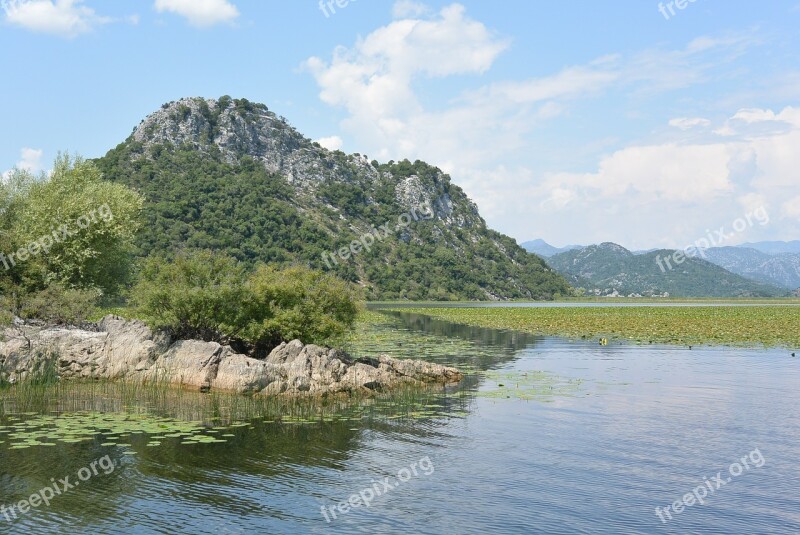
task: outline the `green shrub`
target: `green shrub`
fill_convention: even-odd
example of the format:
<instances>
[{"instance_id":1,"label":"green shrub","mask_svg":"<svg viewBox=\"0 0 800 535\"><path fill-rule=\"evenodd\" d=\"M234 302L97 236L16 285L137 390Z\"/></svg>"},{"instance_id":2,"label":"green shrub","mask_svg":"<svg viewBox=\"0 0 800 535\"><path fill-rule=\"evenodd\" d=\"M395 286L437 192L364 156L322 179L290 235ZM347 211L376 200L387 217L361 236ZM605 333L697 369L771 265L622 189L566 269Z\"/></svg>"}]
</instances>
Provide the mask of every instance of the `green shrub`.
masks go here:
<instances>
[{"instance_id":1,"label":"green shrub","mask_svg":"<svg viewBox=\"0 0 800 535\"><path fill-rule=\"evenodd\" d=\"M0 326L8 326L13 324L14 317L8 310L4 308L0 308ZM0 341L2 341L2 338L0 338Z\"/></svg>"},{"instance_id":2,"label":"green shrub","mask_svg":"<svg viewBox=\"0 0 800 535\"><path fill-rule=\"evenodd\" d=\"M235 349L261 356L283 341L298 339L305 343L327 344L337 341L353 326L359 307L360 294L354 286L330 275L303 267L276 268L262 265L249 274L235 259L206 251L179 254L175 259L151 258L145 263L138 282L131 291L131 299L137 315L156 328L166 328L177 338L197 338L232 345Z\"/></svg>"},{"instance_id":3,"label":"green shrub","mask_svg":"<svg viewBox=\"0 0 800 535\"><path fill-rule=\"evenodd\" d=\"M136 313L154 328L165 328L178 338L192 338L227 343L230 338L239 338L235 326L239 321L240 307L244 297L245 274L243 269L234 259L205 251L188 254L181 254L174 258L152 257L145 261L137 283L131 291L131 302L136 308Z\"/></svg>"},{"instance_id":4,"label":"green shrub","mask_svg":"<svg viewBox=\"0 0 800 535\"><path fill-rule=\"evenodd\" d=\"M50 324L67 325L79 325L87 320L96 310L96 304L100 296L100 292L96 290L70 289L54 282L43 290L26 295L23 301L15 312L23 319L40 319Z\"/></svg>"},{"instance_id":5,"label":"green shrub","mask_svg":"<svg viewBox=\"0 0 800 535\"><path fill-rule=\"evenodd\" d=\"M260 266L249 278L247 285L248 297L247 325L243 332L244 339L255 346L257 352L266 351L284 341L299 339L305 343L323 344L336 342L353 327L359 308L360 295L355 286L329 274L303 267L278 268L271 266Z\"/></svg>"}]
</instances>

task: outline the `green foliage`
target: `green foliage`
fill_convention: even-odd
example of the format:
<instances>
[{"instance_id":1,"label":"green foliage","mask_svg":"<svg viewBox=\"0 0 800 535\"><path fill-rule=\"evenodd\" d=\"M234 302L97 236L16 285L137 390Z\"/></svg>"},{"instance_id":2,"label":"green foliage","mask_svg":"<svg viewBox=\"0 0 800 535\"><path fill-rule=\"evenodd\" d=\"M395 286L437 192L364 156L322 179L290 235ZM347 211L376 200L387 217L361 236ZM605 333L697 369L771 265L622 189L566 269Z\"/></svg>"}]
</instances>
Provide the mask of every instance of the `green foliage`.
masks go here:
<instances>
[{"instance_id":1,"label":"green foliage","mask_svg":"<svg viewBox=\"0 0 800 535\"><path fill-rule=\"evenodd\" d=\"M665 258L669 259L675 251L661 250L640 254L635 254L615 244L604 243L553 255L548 261L552 267L571 279L573 284L591 295L596 288L604 295L615 289L624 296L633 293L647 296L660 295L665 292L674 297L773 297L787 295L786 291L771 285L747 279L699 258L687 258L679 264L671 263L671 269L667 269Z\"/></svg>"},{"instance_id":2,"label":"green foliage","mask_svg":"<svg viewBox=\"0 0 800 535\"><path fill-rule=\"evenodd\" d=\"M243 337L260 350L268 350L283 341L298 339L307 343L330 343L338 340L352 329L359 310L360 295L353 286L329 274L299 266L294 266L282 269L272 266L260 266L250 277L247 284L248 324Z\"/></svg>"},{"instance_id":3,"label":"green foliage","mask_svg":"<svg viewBox=\"0 0 800 535\"><path fill-rule=\"evenodd\" d=\"M27 262L37 266L46 283L56 282L68 287L83 288L98 288L109 293L115 293L126 283L130 275L131 259L131 244L140 225L139 216L144 200L141 196L122 185L104 181L100 172L95 165L80 158L71 159L67 156L59 156L55 162L53 172L49 179L34 182L30 186L16 222L20 244L28 244L52 237L50 248ZM67 236L61 229L70 231Z\"/></svg>"},{"instance_id":4,"label":"green foliage","mask_svg":"<svg viewBox=\"0 0 800 535\"><path fill-rule=\"evenodd\" d=\"M0 308L0 326L8 326L12 324L14 318L11 312L4 308Z\"/></svg>"},{"instance_id":5,"label":"green foliage","mask_svg":"<svg viewBox=\"0 0 800 535\"><path fill-rule=\"evenodd\" d=\"M80 323L92 312L95 303L101 294L114 295L129 281L132 262L131 250L133 237L139 226L138 216L144 201L140 196L124 186L105 181L94 164L80 159L60 155L55 161L52 174L35 176L26 171L16 170L0 186L0 275L0 293L5 314L16 314L24 318L35 318L54 323Z\"/></svg>"},{"instance_id":6,"label":"green foliage","mask_svg":"<svg viewBox=\"0 0 800 535\"><path fill-rule=\"evenodd\" d=\"M144 208L144 218L149 222L136 237L137 253L142 258L154 253L168 254L187 249L210 249L222 251L251 267L257 262L287 263L298 260L318 260L327 240L327 233L314 221L302 216L293 202L293 191L284 178L268 173L261 164L249 159L236 166L223 162L219 154L206 154L186 148L165 147L155 159L135 159L135 146L123 144L96 163L105 174L141 192L148 200Z\"/></svg>"},{"instance_id":7,"label":"green foliage","mask_svg":"<svg viewBox=\"0 0 800 535\"><path fill-rule=\"evenodd\" d=\"M527 307L479 308L434 308L402 309L407 313L416 313L455 323L498 329L522 331L538 335L554 335L575 338L595 338L607 336L612 339L626 339L641 343L660 342L683 345L698 344L721 345L755 345L797 347L800 343L800 306L762 306L663 306Z\"/></svg>"},{"instance_id":8,"label":"green foliage","mask_svg":"<svg viewBox=\"0 0 800 535\"><path fill-rule=\"evenodd\" d=\"M282 342L298 338L305 343L328 343L345 334L352 326L358 311L358 293L349 285L330 275L301 267L279 268L260 266L251 274L235 259L207 251L197 251L178 255L172 260L154 256L145 262L139 281L132 290L132 302L137 308L137 313L155 328L165 328L178 338L197 338L231 344L238 349L262 354Z\"/></svg>"},{"instance_id":9,"label":"green foliage","mask_svg":"<svg viewBox=\"0 0 800 535\"><path fill-rule=\"evenodd\" d=\"M219 341L225 343L238 334L233 328L244 296L245 269L234 259L205 251L198 251L191 254L181 254L172 259L157 256L148 258L144 263L137 283L131 291L131 302L139 314L155 328L166 328L176 337Z\"/></svg>"},{"instance_id":10,"label":"green foliage","mask_svg":"<svg viewBox=\"0 0 800 535\"><path fill-rule=\"evenodd\" d=\"M75 289L67 288L55 283L42 290L28 295L22 303L16 312L18 316L24 319L39 319L51 324L63 325L67 324L78 325L82 323L95 313L99 296L99 291L95 290Z\"/></svg>"}]
</instances>

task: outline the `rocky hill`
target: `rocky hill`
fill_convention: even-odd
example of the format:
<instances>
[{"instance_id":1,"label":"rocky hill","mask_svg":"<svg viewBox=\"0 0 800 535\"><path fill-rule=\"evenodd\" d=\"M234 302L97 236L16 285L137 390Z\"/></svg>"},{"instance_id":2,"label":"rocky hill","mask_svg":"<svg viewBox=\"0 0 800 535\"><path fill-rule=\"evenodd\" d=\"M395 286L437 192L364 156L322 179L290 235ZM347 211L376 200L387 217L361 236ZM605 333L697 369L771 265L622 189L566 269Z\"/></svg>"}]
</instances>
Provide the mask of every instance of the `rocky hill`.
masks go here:
<instances>
[{"instance_id":1,"label":"rocky hill","mask_svg":"<svg viewBox=\"0 0 800 535\"><path fill-rule=\"evenodd\" d=\"M603 243L555 255L548 260L550 265L568 278L575 287L582 288L590 295L614 296L618 295L692 297L766 297L787 295L787 291L776 286L749 280L704 260L696 258L686 258L679 264L670 259L669 263L664 259L671 258L675 251L661 250L640 254L635 254L619 245L611 243Z\"/></svg>"},{"instance_id":2,"label":"rocky hill","mask_svg":"<svg viewBox=\"0 0 800 535\"><path fill-rule=\"evenodd\" d=\"M473 202L440 170L421 161L380 163L361 155L327 150L304 136L263 105L225 96L218 99L188 98L166 104L143 120L128 139L96 161L106 178L134 187L148 198L144 213L148 223L138 242L139 255L195 248L222 250L245 262L301 263L333 272L364 287L370 299L478 299L547 298L570 292L569 284L536 256L528 253L512 239L488 228Z\"/></svg>"}]
</instances>

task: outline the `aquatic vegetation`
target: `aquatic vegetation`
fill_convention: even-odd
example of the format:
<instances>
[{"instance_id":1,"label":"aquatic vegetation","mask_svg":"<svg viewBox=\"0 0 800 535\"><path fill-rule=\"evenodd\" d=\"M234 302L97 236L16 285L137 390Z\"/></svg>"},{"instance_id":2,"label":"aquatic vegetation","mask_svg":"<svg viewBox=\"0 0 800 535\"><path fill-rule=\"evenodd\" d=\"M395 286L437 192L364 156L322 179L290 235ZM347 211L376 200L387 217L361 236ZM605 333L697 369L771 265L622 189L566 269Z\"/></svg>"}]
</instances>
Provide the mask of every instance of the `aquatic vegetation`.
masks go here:
<instances>
[{"instance_id":1,"label":"aquatic vegetation","mask_svg":"<svg viewBox=\"0 0 800 535\"><path fill-rule=\"evenodd\" d=\"M513 370L509 371L488 371L481 375L486 379L482 388L477 395L481 397L500 399L535 400L547 402L552 401L557 397L572 396L576 395L580 389L583 380L577 379L568 379L542 371L524 371Z\"/></svg>"},{"instance_id":2,"label":"aquatic vegetation","mask_svg":"<svg viewBox=\"0 0 800 535\"><path fill-rule=\"evenodd\" d=\"M376 357L384 353L398 358L421 359L449 366L454 366L464 373L476 371L497 359L499 353L504 353L495 346L483 346L476 344L474 340L469 340L452 336L446 336L412 330L398 316L367 310L359 314L354 330L344 342L343 348L353 356L362 357Z\"/></svg>"},{"instance_id":3,"label":"aquatic vegetation","mask_svg":"<svg viewBox=\"0 0 800 535\"><path fill-rule=\"evenodd\" d=\"M201 422L186 422L169 418L158 417L145 413L118 413L78 412L58 415L36 415L28 414L9 417L4 425L0 425L0 444L8 443L11 450L24 449L35 446L56 446L60 443L69 444L99 440L102 447L119 446L128 449L137 435L147 439L147 447L159 446L162 440L169 438L178 439L185 443L214 443L227 441L213 436L214 430L206 428Z\"/></svg>"},{"instance_id":4,"label":"aquatic vegetation","mask_svg":"<svg viewBox=\"0 0 800 535\"><path fill-rule=\"evenodd\" d=\"M800 347L800 307L788 305L762 306L710 306L662 307L655 306L605 307L513 307L431 308L397 309L409 313L417 313L456 323L501 329L512 329L535 334L563 336L573 338L625 340L641 343L662 343L686 345L734 345Z\"/></svg>"},{"instance_id":5,"label":"aquatic vegetation","mask_svg":"<svg viewBox=\"0 0 800 535\"><path fill-rule=\"evenodd\" d=\"M57 382L53 383L26 383L0 388L0 445L5 444L12 449L21 449L33 446L51 446L61 443L76 443L92 440L103 446L125 446L130 444L130 436L140 435L148 438L146 446L156 447L165 439L177 439L182 444L206 444L226 441L231 432L220 434L219 430L233 429L259 422L281 425L315 424L362 421L367 422L401 419L446 418L465 414L465 408L470 401L464 389L443 389L439 386L420 387L409 385L375 396L333 396L328 398L256 397L232 394L211 393L207 394L172 388L164 385L115 382Z\"/></svg>"}]
</instances>

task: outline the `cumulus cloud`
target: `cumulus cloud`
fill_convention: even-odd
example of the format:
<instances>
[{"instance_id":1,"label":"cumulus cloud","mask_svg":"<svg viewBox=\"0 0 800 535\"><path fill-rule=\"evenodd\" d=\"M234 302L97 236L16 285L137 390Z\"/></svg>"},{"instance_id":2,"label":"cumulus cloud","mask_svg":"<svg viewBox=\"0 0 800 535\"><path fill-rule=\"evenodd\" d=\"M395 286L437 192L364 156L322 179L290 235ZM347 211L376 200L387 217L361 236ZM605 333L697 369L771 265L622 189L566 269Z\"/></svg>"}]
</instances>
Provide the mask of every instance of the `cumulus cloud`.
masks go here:
<instances>
[{"instance_id":1,"label":"cumulus cloud","mask_svg":"<svg viewBox=\"0 0 800 535\"><path fill-rule=\"evenodd\" d=\"M790 146L798 146L795 108L770 115L769 110L733 110L726 121L690 115L662 119L673 128L659 133L656 141L636 140L623 143L609 130L603 140L581 139L582 146L552 144L544 128L562 128L579 106L592 106L590 100L614 94L645 102L662 94L715 80L718 71L755 45L751 34L701 37L676 50L653 49L631 54L611 54L527 79L479 81L511 43L472 17L457 3L436 12L414 2L398 2L393 10L394 20L347 46L337 46L330 58L311 57L303 65L318 83L320 101L347 111L340 127L352 136L360 150L381 159L421 158L441 167L474 199L493 227L521 238L546 237L562 242L614 239L643 247L681 245L731 212L741 216L744 201L760 195L777 207L776 195L793 196L774 188L788 190L792 166L798 166ZM417 93L428 79L456 76L469 82L434 105ZM551 145L561 157L550 157Z\"/></svg>"},{"instance_id":2,"label":"cumulus cloud","mask_svg":"<svg viewBox=\"0 0 800 535\"><path fill-rule=\"evenodd\" d=\"M683 140L654 145L626 147L601 158L595 171L584 173L551 173L544 176L540 186L530 191L532 197L542 199L540 206L550 213L574 214L578 221L587 221L590 216L579 213L593 206L615 207L619 233L644 246L680 246L683 241L691 240L692 228L713 228L730 223L731 214L740 215L780 205L780 218L792 221L781 227L789 234L800 229L800 197L796 196L798 182L796 171L800 165L800 119L797 108L787 107L778 113L764 109L739 110L725 122L746 120L760 133L741 136L722 142ZM661 223L659 243L647 242L647 237L665 213L675 214L695 206L694 213ZM759 123L776 123L786 124L788 129L763 131L756 128ZM686 224L693 219L696 224Z\"/></svg>"},{"instance_id":3,"label":"cumulus cloud","mask_svg":"<svg viewBox=\"0 0 800 535\"><path fill-rule=\"evenodd\" d=\"M418 17L429 13L430 9L425 5L423 3L412 0L398 0L393 7L392 13L394 18Z\"/></svg>"},{"instance_id":4,"label":"cumulus cloud","mask_svg":"<svg viewBox=\"0 0 800 535\"><path fill-rule=\"evenodd\" d=\"M20 150L20 160L16 163L15 168L29 171L33 173L37 173L43 169L42 163L43 153L43 149L36 149L25 147ZM11 169L3 173L3 178L7 178L11 172Z\"/></svg>"},{"instance_id":5,"label":"cumulus cloud","mask_svg":"<svg viewBox=\"0 0 800 535\"><path fill-rule=\"evenodd\" d=\"M729 180L729 163L731 159L731 148L723 144L693 145L684 146L673 143L660 145L627 147L601 159L598 172L579 175L562 174L562 180L566 183L580 184L593 190L591 194L606 197L624 197L641 201L707 201L710 197L730 191L732 186Z\"/></svg>"},{"instance_id":6,"label":"cumulus cloud","mask_svg":"<svg viewBox=\"0 0 800 535\"><path fill-rule=\"evenodd\" d=\"M331 136L327 137L324 137L314 140L318 143L323 147L327 149L332 151L341 149L343 145L343 141L341 137L337 136Z\"/></svg>"},{"instance_id":7,"label":"cumulus cloud","mask_svg":"<svg viewBox=\"0 0 800 535\"><path fill-rule=\"evenodd\" d=\"M236 6L227 0L155 0L155 8L159 13L166 12L170 12L186 18L191 25L202 28L209 27L221 23L232 23L240 14Z\"/></svg>"},{"instance_id":8,"label":"cumulus cloud","mask_svg":"<svg viewBox=\"0 0 800 535\"><path fill-rule=\"evenodd\" d=\"M111 18L97 15L94 10L84 5L82 0L4 0L1 5L5 14L5 18L8 23L34 31L71 38L83 33L89 32L96 26L112 22Z\"/></svg>"},{"instance_id":9,"label":"cumulus cloud","mask_svg":"<svg viewBox=\"0 0 800 535\"><path fill-rule=\"evenodd\" d=\"M673 51L649 50L627 58L617 54L601 56L583 65L567 66L556 72L528 79L498 81L453 94L445 105L433 108L422 103L416 91L425 79L465 75L479 77L490 69L498 56L510 46L510 40L495 33L480 22L469 17L462 5L452 4L435 13L417 2L402 1L395 4L394 15L402 17L371 32L351 46L338 46L328 60L318 57L310 57L303 65L314 77L320 89L319 98L327 104L346 109L349 115L341 125L366 152L382 159L421 158L466 176L480 167L494 166L507 155L514 156L527 145L530 133L568 112L572 102L599 96L610 90L637 90L644 86L661 90L687 86L709 77L707 70L715 63L695 58L701 54L726 54L731 47L737 51L751 43L748 35L695 40L683 49Z\"/></svg>"}]
</instances>

